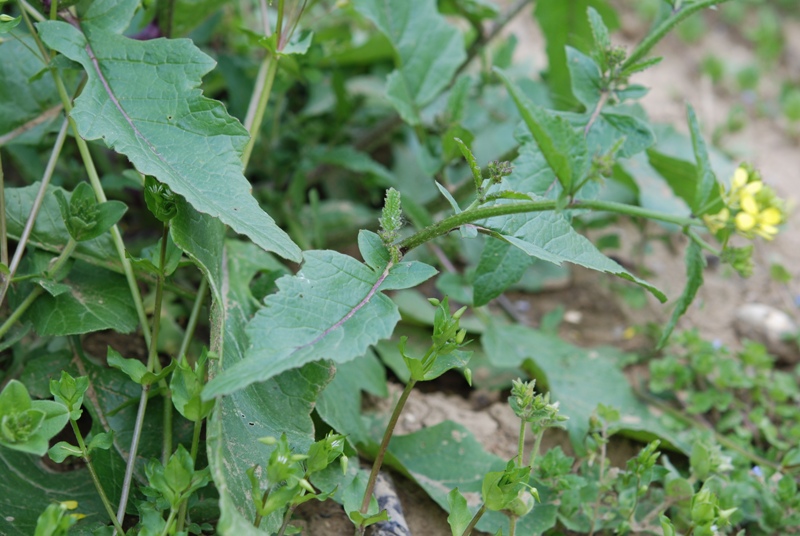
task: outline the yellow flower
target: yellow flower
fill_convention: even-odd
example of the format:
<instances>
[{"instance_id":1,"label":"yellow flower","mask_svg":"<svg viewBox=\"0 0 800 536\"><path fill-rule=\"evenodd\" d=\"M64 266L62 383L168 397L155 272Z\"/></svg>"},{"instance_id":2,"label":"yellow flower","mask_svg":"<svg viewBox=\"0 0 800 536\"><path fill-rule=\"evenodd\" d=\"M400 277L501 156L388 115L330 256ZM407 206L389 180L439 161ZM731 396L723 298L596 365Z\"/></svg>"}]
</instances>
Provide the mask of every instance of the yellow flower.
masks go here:
<instances>
[{"instance_id":1,"label":"yellow flower","mask_svg":"<svg viewBox=\"0 0 800 536\"><path fill-rule=\"evenodd\" d=\"M730 210L724 207L720 212L714 215L705 215L704 220L708 229L712 233L716 233L727 226L727 224L730 218Z\"/></svg>"},{"instance_id":2,"label":"yellow flower","mask_svg":"<svg viewBox=\"0 0 800 536\"><path fill-rule=\"evenodd\" d=\"M756 225L756 218L751 214L747 212L741 212L735 216L735 221L736 227L740 232L747 233L753 229Z\"/></svg>"},{"instance_id":3,"label":"yellow flower","mask_svg":"<svg viewBox=\"0 0 800 536\"><path fill-rule=\"evenodd\" d=\"M746 169L742 167L738 167L735 172L732 181L731 190L734 191L744 187L747 183L749 177L749 173Z\"/></svg>"}]
</instances>

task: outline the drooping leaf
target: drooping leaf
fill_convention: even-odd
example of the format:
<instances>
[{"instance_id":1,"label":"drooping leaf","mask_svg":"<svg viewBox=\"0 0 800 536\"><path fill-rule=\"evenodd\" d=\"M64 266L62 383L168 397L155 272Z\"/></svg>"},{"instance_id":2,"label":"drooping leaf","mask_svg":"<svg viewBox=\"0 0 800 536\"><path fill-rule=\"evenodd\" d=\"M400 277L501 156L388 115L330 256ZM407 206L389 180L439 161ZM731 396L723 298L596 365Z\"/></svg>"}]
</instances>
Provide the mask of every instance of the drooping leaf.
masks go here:
<instances>
[{"instance_id":1,"label":"drooping leaf","mask_svg":"<svg viewBox=\"0 0 800 536\"><path fill-rule=\"evenodd\" d=\"M380 290L404 288L418 284L434 275L436 269L420 263L401 262L390 268L365 266L351 257L332 251L308 251L302 269L294 276L286 276L277 281L278 293L267 297L265 305L248 325L246 330L251 343L243 360L230 366L225 365L222 373L211 380L204 391L204 398L231 393L255 382L264 381L286 370L299 367L308 362L323 359L345 362L364 354L368 346L390 335L399 318L397 307ZM365 252L364 258L375 257L369 252Z\"/></svg>"},{"instance_id":2,"label":"drooping leaf","mask_svg":"<svg viewBox=\"0 0 800 536\"><path fill-rule=\"evenodd\" d=\"M124 276L91 265L78 260L73 266L69 274L62 282L70 286L70 291L61 293L56 296L45 294L41 295L28 310L25 317L32 321L37 332L43 336L60 336L86 333L106 329L113 329L121 333L128 333L134 330L138 324L138 319L128 286Z\"/></svg>"},{"instance_id":3,"label":"drooping leaf","mask_svg":"<svg viewBox=\"0 0 800 536\"><path fill-rule=\"evenodd\" d=\"M412 3L405 0L355 0L353 4L357 11L372 21L391 41L397 56L397 69L388 76L386 90L388 99L407 123L415 125L420 123L420 110L442 92L466 57L462 35L438 13L435 0L418 0Z\"/></svg>"},{"instance_id":4,"label":"drooping leaf","mask_svg":"<svg viewBox=\"0 0 800 536\"><path fill-rule=\"evenodd\" d=\"M213 68L214 62L187 40L161 40L137 41L117 34L98 24L83 20L80 30L64 22L49 21L38 24L41 38L52 48L83 65L87 72L88 82L71 113L83 138L91 140L102 138L108 146L127 156L142 174L154 176L188 201L199 211L220 219L238 232L246 235L263 248L295 261L301 258L301 251L261 208L250 193L250 187L242 172L241 155L248 138L247 132L236 120L228 115L220 103L203 97L197 86L201 77ZM110 17L129 8L131 2L126 0L108 12Z\"/></svg>"},{"instance_id":5,"label":"drooping leaf","mask_svg":"<svg viewBox=\"0 0 800 536\"><path fill-rule=\"evenodd\" d=\"M427 494L445 510L449 511L448 495L451 490L457 487L467 501L467 505L474 514L481 504L480 493L484 475L491 471L502 471L506 464L504 460L486 452L466 428L449 420L407 435L393 437L388 450L406 473L425 490ZM538 504L531 513L519 519L517 523L518 534L540 534L555 525L557 507L552 504ZM507 518L502 513L487 511L477 526L478 530L491 531L508 526Z\"/></svg>"},{"instance_id":6,"label":"drooping leaf","mask_svg":"<svg viewBox=\"0 0 800 536\"><path fill-rule=\"evenodd\" d=\"M643 280L631 274L615 261L605 256L586 238L575 231L563 214L554 212L540 212L536 213L521 214L492 218L480 224L499 233L503 238L529 255L559 265L563 262L571 262L591 269L616 275L643 286L662 302L666 301L666 297L660 290Z\"/></svg>"},{"instance_id":7,"label":"drooping leaf","mask_svg":"<svg viewBox=\"0 0 800 536\"><path fill-rule=\"evenodd\" d=\"M56 191L62 192L66 200L70 200L72 194L58 187L48 186L44 195L41 207L29 240L30 245L51 252L60 252L69 240L70 236L63 222L59 206L55 196ZM9 236L15 239L20 238L40 187L40 182L19 188L6 188L5 192L7 225ZM104 234L94 239L78 243L73 257L91 262L96 261L114 262L118 257L110 235Z\"/></svg>"},{"instance_id":8,"label":"drooping leaf","mask_svg":"<svg viewBox=\"0 0 800 536\"><path fill-rule=\"evenodd\" d=\"M578 183L589 169L590 162L587 146L583 134L574 128L562 117L541 107L534 105L502 71L494 69L511 95L523 120L530 131L543 156L565 190L571 192L574 185Z\"/></svg>"},{"instance_id":9,"label":"drooping leaf","mask_svg":"<svg viewBox=\"0 0 800 536\"><path fill-rule=\"evenodd\" d=\"M580 452L584 451L584 439L589 427L589 419L599 403L616 408L620 411L619 429L657 437L679 448L686 447L682 440L660 422L658 414L637 397L618 365L620 351L609 347L586 349L580 348L563 341L557 336L519 325L495 325L483 335L481 342L491 361L498 366L517 366L521 364L537 379L537 385L546 386L551 393L551 399L560 403L560 414L570 417L566 424L574 448Z\"/></svg>"},{"instance_id":10,"label":"drooping leaf","mask_svg":"<svg viewBox=\"0 0 800 536\"><path fill-rule=\"evenodd\" d=\"M533 262L530 256L521 250L506 242L489 238L486 242L473 278L473 305L477 307L484 305L501 294L510 286L518 281L526 270Z\"/></svg>"},{"instance_id":11,"label":"drooping leaf","mask_svg":"<svg viewBox=\"0 0 800 536\"><path fill-rule=\"evenodd\" d=\"M702 249L693 239L689 244L687 249L685 263L686 261L687 280L685 288L675 304L675 308L668 322L663 331L657 347L662 348L666 343L680 317L685 314L695 297L698 290L703 285L703 273L706 263Z\"/></svg>"}]
</instances>

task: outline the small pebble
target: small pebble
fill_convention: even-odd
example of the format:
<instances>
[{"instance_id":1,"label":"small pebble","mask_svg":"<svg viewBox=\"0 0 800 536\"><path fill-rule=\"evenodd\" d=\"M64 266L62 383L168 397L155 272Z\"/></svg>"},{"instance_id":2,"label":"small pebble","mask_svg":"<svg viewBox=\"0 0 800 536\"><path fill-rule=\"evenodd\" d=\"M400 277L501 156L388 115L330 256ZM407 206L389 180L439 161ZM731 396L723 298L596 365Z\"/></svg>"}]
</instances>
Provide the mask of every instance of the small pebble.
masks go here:
<instances>
[{"instance_id":1,"label":"small pebble","mask_svg":"<svg viewBox=\"0 0 800 536\"><path fill-rule=\"evenodd\" d=\"M743 305L737 310L734 322L734 327L739 337L749 339L765 345L768 351L784 363L793 364L800 362L800 352L794 340L798 333L798 326L789 315L778 309L764 304L753 303Z\"/></svg>"}]
</instances>

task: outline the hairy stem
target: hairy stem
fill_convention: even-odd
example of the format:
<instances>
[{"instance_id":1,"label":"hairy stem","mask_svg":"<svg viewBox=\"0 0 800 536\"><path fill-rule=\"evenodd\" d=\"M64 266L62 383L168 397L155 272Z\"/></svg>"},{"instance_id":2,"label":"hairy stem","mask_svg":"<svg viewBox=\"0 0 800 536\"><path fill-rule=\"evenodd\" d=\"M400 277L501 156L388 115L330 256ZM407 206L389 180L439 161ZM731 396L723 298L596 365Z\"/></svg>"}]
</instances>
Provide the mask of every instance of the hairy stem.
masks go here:
<instances>
[{"instance_id":1,"label":"hairy stem","mask_svg":"<svg viewBox=\"0 0 800 536\"><path fill-rule=\"evenodd\" d=\"M195 299L187 324L180 348L177 355L178 359L187 354L188 348L191 341L198 322L200 312L205 301L208 285L207 277L203 277L198 287Z\"/></svg>"},{"instance_id":2,"label":"hairy stem","mask_svg":"<svg viewBox=\"0 0 800 536\"><path fill-rule=\"evenodd\" d=\"M452 215L402 240L396 244L403 254L439 236L445 235L463 225L494 217L514 214L551 211L556 209L556 201L544 200L540 201L525 201L477 208ZM566 208L576 208L613 213L656 220L676 224L683 227L703 225L700 219L682 217L621 203L591 200L573 200Z\"/></svg>"},{"instance_id":3,"label":"hairy stem","mask_svg":"<svg viewBox=\"0 0 800 536\"><path fill-rule=\"evenodd\" d=\"M385 455L395 427L406 402L417 380L409 379L399 399L396 404L389 421L384 432L383 438L374 461L364 494L360 511L362 515L366 515L368 511L377 477L384 459Z\"/></svg>"},{"instance_id":4,"label":"hairy stem","mask_svg":"<svg viewBox=\"0 0 800 536\"><path fill-rule=\"evenodd\" d=\"M477 524L486 511L487 509L485 502L475 514L468 525L463 532L461 536L469 536L474 529Z\"/></svg>"},{"instance_id":5,"label":"hairy stem","mask_svg":"<svg viewBox=\"0 0 800 536\"><path fill-rule=\"evenodd\" d=\"M520 468L523 466L524 448L524 442L526 433L527 423L526 421L521 419L520 426L519 436L518 441L518 446L517 464Z\"/></svg>"},{"instance_id":6,"label":"hairy stem","mask_svg":"<svg viewBox=\"0 0 800 536\"><path fill-rule=\"evenodd\" d=\"M96 472L92 462L91 457L86 447L85 442L78 426L75 420L70 419L70 423L82 454L82 457L85 462L102 503L108 514L111 521L115 528L115 534L124 535L125 533L117 517L114 513L113 508L105 492L102 484Z\"/></svg>"},{"instance_id":7,"label":"hairy stem","mask_svg":"<svg viewBox=\"0 0 800 536\"><path fill-rule=\"evenodd\" d=\"M623 71L640 61L648 52L676 26L682 22L691 15L700 10L729 1L730 0L702 0L698 2L684 7L679 11L664 21L656 28L651 31L634 50L628 57L621 66L620 70Z\"/></svg>"},{"instance_id":8,"label":"hairy stem","mask_svg":"<svg viewBox=\"0 0 800 536\"><path fill-rule=\"evenodd\" d=\"M542 438L543 440L544 430L540 430L536 435L535 441L530 455L529 462L529 467L531 467L531 471L532 473L536 465L534 465L538 456L541 446Z\"/></svg>"}]
</instances>

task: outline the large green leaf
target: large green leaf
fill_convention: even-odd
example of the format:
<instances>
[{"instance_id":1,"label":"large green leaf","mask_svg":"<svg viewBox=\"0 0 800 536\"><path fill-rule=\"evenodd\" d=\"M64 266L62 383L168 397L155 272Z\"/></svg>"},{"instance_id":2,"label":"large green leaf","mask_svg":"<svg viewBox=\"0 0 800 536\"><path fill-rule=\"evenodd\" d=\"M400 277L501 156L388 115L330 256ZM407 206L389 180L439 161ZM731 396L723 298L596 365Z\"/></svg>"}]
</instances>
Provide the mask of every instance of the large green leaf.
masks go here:
<instances>
[{"instance_id":1,"label":"large green leaf","mask_svg":"<svg viewBox=\"0 0 800 536\"><path fill-rule=\"evenodd\" d=\"M4 40L0 47L0 55L8 60L0 62L0 138L31 121L30 129L14 138L14 143L37 142L52 123L60 115L57 106L61 102L51 77L47 75L31 79L45 67L45 63L39 55L35 53L36 47L34 40L29 37L18 37Z\"/></svg>"},{"instance_id":2,"label":"large green leaf","mask_svg":"<svg viewBox=\"0 0 800 536\"><path fill-rule=\"evenodd\" d=\"M387 269L388 254L382 246L376 247L374 239L381 240L372 232L373 239L360 242L363 257L374 264L367 266L349 256L333 251L306 251L304 265L296 275L283 277L277 281L278 293L267 297L265 304L249 324L246 331L251 343L242 361L224 366L223 372L211 380L204 390L204 398L231 393L255 382L264 381L282 372L315 360L328 359L341 363L363 355L371 344L390 336L400 316L394 303L379 291L412 287L428 279L437 272L432 267L418 262L401 262Z\"/></svg>"},{"instance_id":3,"label":"large green leaf","mask_svg":"<svg viewBox=\"0 0 800 536\"><path fill-rule=\"evenodd\" d=\"M73 500L78 502L77 513L94 514L95 520L99 516L105 516L104 509L87 470L63 472L55 472L45 466L39 457L6 449L0 447L0 527L0 534L7 536L29 536L35 532L37 518L51 502Z\"/></svg>"},{"instance_id":4,"label":"large green leaf","mask_svg":"<svg viewBox=\"0 0 800 536\"><path fill-rule=\"evenodd\" d=\"M438 13L435 0L417 0L413 2L406 0L354 0L355 9L368 18L388 37L396 51L398 64L397 68L387 79L387 97L406 122L415 125L420 123L420 109L437 97L448 84L458 68L466 58L462 36L458 30L447 23L446 19Z\"/></svg>"},{"instance_id":5,"label":"large green leaf","mask_svg":"<svg viewBox=\"0 0 800 536\"><path fill-rule=\"evenodd\" d=\"M198 49L188 39L136 41L107 30L108 21L123 14L135 0L126 0L108 11L104 18L83 20L80 30L64 22L49 21L38 24L40 35L47 45L84 66L89 80L71 113L83 138L91 140L102 138L108 146L127 156L142 174L154 176L182 196L199 211L220 219L238 232L246 235L263 248L295 261L301 258L301 251L261 208L250 193L250 186L242 172L241 155L249 135L237 120L228 115L221 103L205 98L197 87L202 76L214 68L214 61Z\"/></svg>"},{"instance_id":6,"label":"large green leaf","mask_svg":"<svg viewBox=\"0 0 800 536\"><path fill-rule=\"evenodd\" d=\"M533 261L526 253L506 242L489 238L486 242L473 278L473 303L475 307L484 305L501 294L510 286L518 281Z\"/></svg>"},{"instance_id":7,"label":"large green leaf","mask_svg":"<svg viewBox=\"0 0 800 536\"><path fill-rule=\"evenodd\" d=\"M498 217L487 220L480 224L503 235L509 242L529 255L559 265L563 262L568 262L606 273L613 274L643 286L662 302L666 301L666 297L660 290L643 280L631 274L615 261L605 256L585 237L574 230L564 214L553 212L539 212Z\"/></svg>"},{"instance_id":8,"label":"large green leaf","mask_svg":"<svg viewBox=\"0 0 800 536\"><path fill-rule=\"evenodd\" d=\"M290 443L298 452L307 449L314 439L314 427L310 415L319 392L330 379L332 371L325 363L311 363L302 368L288 371L263 383L252 385L218 401L208 427L207 435L209 459L212 475L220 495L221 516L218 529L223 534L263 534L251 524L255 516L247 470L255 464L264 467L273 448L257 441L263 436L278 437L285 432ZM250 283L258 272L283 272L272 256L247 243L227 241L221 253L222 258L216 283L222 293L222 301L215 301L212 331L212 349L224 355L221 364L226 367L234 365L243 358L247 340L244 328L258 305L250 290ZM278 530L280 511L261 524L274 532ZM218 373L220 362L211 361L211 374Z\"/></svg>"},{"instance_id":9,"label":"large green leaf","mask_svg":"<svg viewBox=\"0 0 800 536\"><path fill-rule=\"evenodd\" d=\"M122 275L78 261L73 266L67 277L61 282L69 286L69 291L53 296L47 293L40 296L26 313L26 318L32 321L37 332L44 336L59 336L85 333L107 329L113 329L121 333L131 333L138 324L138 319L126 280Z\"/></svg>"},{"instance_id":10,"label":"large green leaf","mask_svg":"<svg viewBox=\"0 0 800 536\"><path fill-rule=\"evenodd\" d=\"M60 190L68 201L72 194L58 187L48 186L29 240L30 245L51 252L60 252L67 243L70 237L63 220L54 193ZM32 208L41 183L37 183L19 188L6 188L5 192L7 227L9 236L19 240ZM109 233L94 239L78 243L73 257L84 260L112 262L119 259Z\"/></svg>"},{"instance_id":11,"label":"large green leaf","mask_svg":"<svg viewBox=\"0 0 800 536\"><path fill-rule=\"evenodd\" d=\"M503 471L507 461L486 452L466 428L449 420L407 435L393 437L389 446L389 451L401 468L425 490L427 494L444 509L449 512L448 493L457 486L467 500L468 505L473 512L477 510L481 503L480 491L485 474L491 471ZM550 504L539 504L527 515L519 519L517 525L517 533L528 535L539 534L555 526L557 506ZM498 512L487 511L477 525L478 529L494 533L498 527L508 527L507 517Z\"/></svg>"},{"instance_id":12,"label":"large green leaf","mask_svg":"<svg viewBox=\"0 0 800 536\"><path fill-rule=\"evenodd\" d=\"M680 448L685 448L685 444L659 421L659 413L649 407L637 397L619 366L620 351L609 347L585 349L574 346L553 335L520 325L495 325L483 335L481 342L491 361L498 366L518 366L522 363L539 382L550 390L553 400L560 403L561 414L570 417L566 423L574 448L580 452L584 451L584 439L589 427L589 420L599 403L618 408L621 414L619 429L656 437Z\"/></svg>"}]
</instances>

